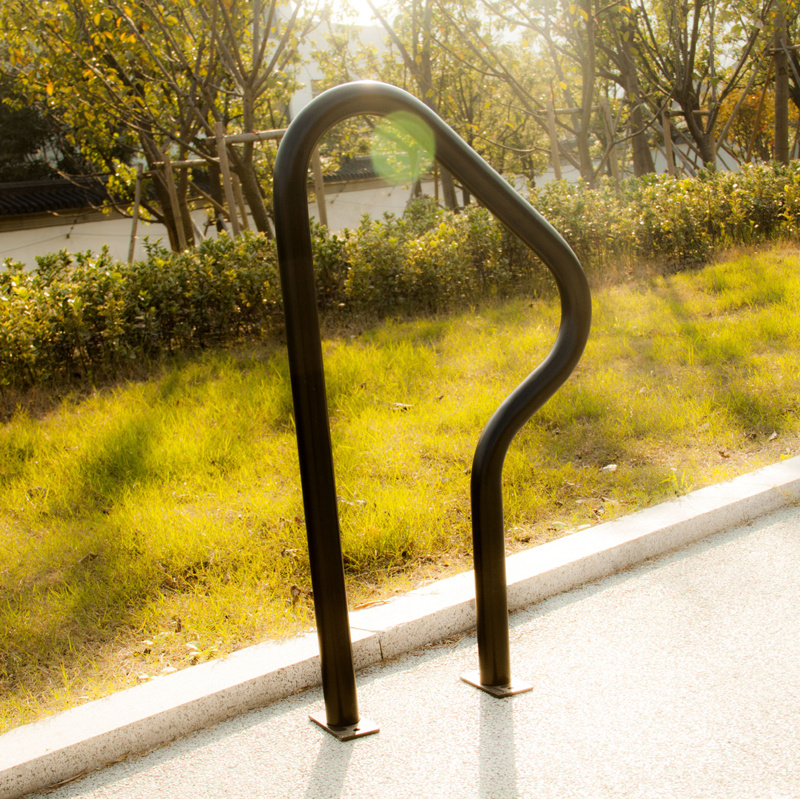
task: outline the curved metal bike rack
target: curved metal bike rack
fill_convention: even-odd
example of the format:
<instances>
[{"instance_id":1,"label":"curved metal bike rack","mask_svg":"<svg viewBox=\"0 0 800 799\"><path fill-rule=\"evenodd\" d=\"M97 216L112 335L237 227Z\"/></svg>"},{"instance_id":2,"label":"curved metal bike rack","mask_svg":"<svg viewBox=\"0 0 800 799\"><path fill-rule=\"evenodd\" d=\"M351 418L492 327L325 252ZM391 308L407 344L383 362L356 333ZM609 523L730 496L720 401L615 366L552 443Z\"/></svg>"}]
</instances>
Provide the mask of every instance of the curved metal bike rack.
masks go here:
<instances>
[{"instance_id":1,"label":"curved metal bike rack","mask_svg":"<svg viewBox=\"0 0 800 799\"><path fill-rule=\"evenodd\" d=\"M431 110L407 92L381 83L361 82L341 85L320 95L304 108L290 125L279 148L274 170L275 222L300 465L326 712L325 719L311 717L343 741L378 731L375 726L359 717L346 597L334 473L308 215L307 171L313 148L325 132L335 124L355 115L385 116L402 110L418 116L433 133L436 159L515 234L542 259L555 278L561 301L561 322L555 344L545 360L511 393L490 419L479 440L474 457L471 478L479 672L462 678L496 696L506 696L531 687L514 681L511 675L502 498L502 469L507 450L516 433L568 378L583 352L591 324L591 297L585 274L572 250L550 224Z\"/></svg>"}]
</instances>

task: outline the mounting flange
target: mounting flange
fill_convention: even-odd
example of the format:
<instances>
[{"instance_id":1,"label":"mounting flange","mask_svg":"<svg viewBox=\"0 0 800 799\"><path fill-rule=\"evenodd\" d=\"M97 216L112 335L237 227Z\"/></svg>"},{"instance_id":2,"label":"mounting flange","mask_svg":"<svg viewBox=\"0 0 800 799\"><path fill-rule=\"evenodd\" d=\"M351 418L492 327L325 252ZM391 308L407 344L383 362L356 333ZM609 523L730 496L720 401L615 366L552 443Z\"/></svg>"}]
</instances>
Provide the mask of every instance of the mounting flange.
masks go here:
<instances>
[{"instance_id":1,"label":"mounting flange","mask_svg":"<svg viewBox=\"0 0 800 799\"><path fill-rule=\"evenodd\" d=\"M325 712L318 714L312 714L308 717L314 722L341 741L348 741L352 740L379 732L379 727L367 719L361 718L356 724L340 726L332 726L327 723Z\"/></svg>"},{"instance_id":2,"label":"mounting flange","mask_svg":"<svg viewBox=\"0 0 800 799\"><path fill-rule=\"evenodd\" d=\"M508 684L495 686L482 684L479 671L464 673L461 677L463 681L479 689L496 697L501 698L527 692L533 690L533 685L524 681L513 679Z\"/></svg>"}]
</instances>

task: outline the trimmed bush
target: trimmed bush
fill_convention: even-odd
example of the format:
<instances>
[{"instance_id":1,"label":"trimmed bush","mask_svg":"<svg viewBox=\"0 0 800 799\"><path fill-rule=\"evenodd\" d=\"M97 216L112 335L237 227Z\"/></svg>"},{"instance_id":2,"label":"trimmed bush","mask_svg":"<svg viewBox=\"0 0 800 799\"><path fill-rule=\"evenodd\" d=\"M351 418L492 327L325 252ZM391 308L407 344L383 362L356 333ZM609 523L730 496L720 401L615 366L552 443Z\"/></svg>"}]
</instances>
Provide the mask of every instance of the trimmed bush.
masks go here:
<instances>
[{"instance_id":1,"label":"trimmed bush","mask_svg":"<svg viewBox=\"0 0 800 799\"><path fill-rule=\"evenodd\" d=\"M115 262L104 249L98 255L58 253L39 258L35 272L8 260L0 274L0 386L23 387L53 379L76 376L82 379L113 376L132 360L260 336L283 323L275 243L258 234L247 233L234 240L224 235L179 255L151 246L146 259L131 265ZM618 192L608 180L591 190L580 184L552 183L531 194L531 201L572 246L590 276L637 261L656 261L674 268L705 261L717 248L797 235L800 228L800 163L789 165L746 165L737 173L704 173L695 179L653 175L625 182ZM456 215L443 210L428 198L412 202L402 217L364 218L357 230L332 235L322 226L312 225L318 299L321 310L380 316L444 310L488 296L538 287L546 273L533 255L483 208L472 205Z\"/></svg>"},{"instance_id":2,"label":"trimmed bush","mask_svg":"<svg viewBox=\"0 0 800 799\"><path fill-rule=\"evenodd\" d=\"M257 335L280 320L281 306L274 244L261 236L246 235L234 240L225 236L204 242L195 250L176 255L156 247L150 249L146 260L129 265L114 261L105 249L98 254L62 252L37 259L38 269L27 273L20 264L7 262L0 276L0 386L23 386L57 377L94 377L114 375L125 362L161 353L195 348Z\"/></svg>"},{"instance_id":3,"label":"trimmed bush","mask_svg":"<svg viewBox=\"0 0 800 799\"><path fill-rule=\"evenodd\" d=\"M768 241L778 236L796 235L800 218L800 161L787 166L744 164L738 172L703 172L696 178L674 178L664 174L625 181L618 193L607 179L593 190L580 184L552 183L532 193L531 201L571 245L590 273L621 259L630 261L638 259L664 263L673 268L705 262L716 250L724 247Z\"/></svg>"}]
</instances>

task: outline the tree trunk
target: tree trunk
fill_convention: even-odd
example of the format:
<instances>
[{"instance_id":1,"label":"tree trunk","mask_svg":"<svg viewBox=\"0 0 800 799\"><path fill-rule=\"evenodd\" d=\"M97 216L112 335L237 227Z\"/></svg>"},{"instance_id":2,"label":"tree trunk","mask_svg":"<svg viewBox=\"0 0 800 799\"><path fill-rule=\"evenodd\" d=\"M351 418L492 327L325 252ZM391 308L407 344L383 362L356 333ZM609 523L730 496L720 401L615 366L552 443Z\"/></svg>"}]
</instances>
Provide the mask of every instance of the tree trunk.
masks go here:
<instances>
[{"instance_id":1,"label":"tree trunk","mask_svg":"<svg viewBox=\"0 0 800 799\"><path fill-rule=\"evenodd\" d=\"M191 247L196 244L195 237L195 230L187 197L188 193L189 179L188 171L184 168L179 170L176 177L173 171L176 186L181 223L183 227L184 235L187 246ZM185 157L184 153L181 157Z\"/></svg>"},{"instance_id":2,"label":"tree trunk","mask_svg":"<svg viewBox=\"0 0 800 799\"><path fill-rule=\"evenodd\" d=\"M632 132L631 142L634 176L639 177L656 172L654 161L646 133L641 102L641 95L638 76L632 46L633 38L630 32L630 28L626 28L627 35L622 37L622 48L620 64L622 83L625 90L630 108L630 124Z\"/></svg>"},{"instance_id":3,"label":"tree trunk","mask_svg":"<svg viewBox=\"0 0 800 799\"><path fill-rule=\"evenodd\" d=\"M679 101L684 119L688 129L697 147L702 162L705 167L712 169L716 169L716 154L713 134L707 131L702 124L699 106L695 100L685 103Z\"/></svg>"},{"instance_id":4,"label":"tree trunk","mask_svg":"<svg viewBox=\"0 0 800 799\"><path fill-rule=\"evenodd\" d=\"M265 234L268 238L272 238L272 230L269 217L264 200L259 182L252 162L248 164L234 148L228 148L234 170L239 179L243 193L257 230Z\"/></svg>"},{"instance_id":5,"label":"tree trunk","mask_svg":"<svg viewBox=\"0 0 800 799\"><path fill-rule=\"evenodd\" d=\"M418 70L416 76L419 89L424 104L430 108L433 112L438 114L438 105L435 99L431 63L431 41L433 6L432 0L426 0L423 12L423 16L420 31L421 41L419 45L419 50L415 55L415 60L418 65ZM454 182L451 174L440 165L443 201L448 209L453 210L457 209L457 201Z\"/></svg>"},{"instance_id":6,"label":"tree trunk","mask_svg":"<svg viewBox=\"0 0 800 799\"><path fill-rule=\"evenodd\" d=\"M774 116L775 120L774 139L774 157L776 161L785 164L789 163L789 146L788 101L789 97L788 60L786 54L786 22L783 9L783 3L779 1L775 21L774 45L775 49L774 61L775 77L775 105Z\"/></svg>"},{"instance_id":7,"label":"tree trunk","mask_svg":"<svg viewBox=\"0 0 800 799\"><path fill-rule=\"evenodd\" d=\"M440 173L441 177L443 201L448 209L453 210L457 209L458 205L454 181L452 176L445 168L440 165Z\"/></svg>"},{"instance_id":8,"label":"tree trunk","mask_svg":"<svg viewBox=\"0 0 800 799\"><path fill-rule=\"evenodd\" d=\"M595 20L592 0L584 0L585 26L585 38L582 62L582 92L580 126L578 144L582 176L592 185L595 177L590 148L590 140L596 72Z\"/></svg>"},{"instance_id":9,"label":"tree trunk","mask_svg":"<svg viewBox=\"0 0 800 799\"><path fill-rule=\"evenodd\" d=\"M166 227L171 248L173 252L179 252L181 248L178 233L178 226L181 222L176 218L164 174L163 167L155 165L163 163L163 154L153 138L142 131L139 136L142 149L146 159L149 171L153 181L161 216L160 222ZM190 236L186 239L193 242L193 233L190 226Z\"/></svg>"},{"instance_id":10,"label":"tree trunk","mask_svg":"<svg viewBox=\"0 0 800 799\"><path fill-rule=\"evenodd\" d=\"M644 126L644 120L641 107L638 102L633 106L630 117L633 131L631 142L634 172L634 176L638 178L655 172L655 164Z\"/></svg>"},{"instance_id":11,"label":"tree trunk","mask_svg":"<svg viewBox=\"0 0 800 799\"><path fill-rule=\"evenodd\" d=\"M221 177L221 171L218 163L211 159L208 164L208 174L210 186L209 194L212 198L220 207L224 207L225 203L223 193ZM213 210L215 222L215 227L218 234L226 230L224 216L216 206ZM208 155L213 157L213 153L209 152L210 147L205 148Z\"/></svg>"}]
</instances>

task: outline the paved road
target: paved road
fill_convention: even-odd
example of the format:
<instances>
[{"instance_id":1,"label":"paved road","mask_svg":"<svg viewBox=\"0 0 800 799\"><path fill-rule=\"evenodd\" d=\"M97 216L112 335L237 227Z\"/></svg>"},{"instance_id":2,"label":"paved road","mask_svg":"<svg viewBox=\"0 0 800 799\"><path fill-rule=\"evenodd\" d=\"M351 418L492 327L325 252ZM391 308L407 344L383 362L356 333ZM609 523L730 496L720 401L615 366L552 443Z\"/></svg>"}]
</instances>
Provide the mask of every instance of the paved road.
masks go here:
<instances>
[{"instance_id":1,"label":"paved road","mask_svg":"<svg viewBox=\"0 0 800 799\"><path fill-rule=\"evenodd\" d=\"M600 582L557 596L512 617L512 654L516 677L534 682L533 692L498 701L458 681L460 673L477 668L476 642L470 637L408 656L359 675L361 712L381 725L380 734L341 744L306 718L322 708L321 692L313 689L184 739L149 755L120 763L45 795L51 799L168 799L284 797L298 799L334 797L482 797L486 799L596 797L743 797L800 798L800 510L791 507Z\"/></svg>"}]
</instances>

